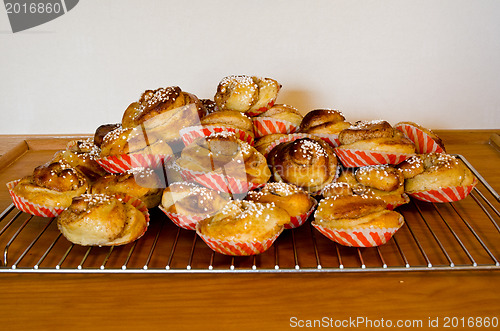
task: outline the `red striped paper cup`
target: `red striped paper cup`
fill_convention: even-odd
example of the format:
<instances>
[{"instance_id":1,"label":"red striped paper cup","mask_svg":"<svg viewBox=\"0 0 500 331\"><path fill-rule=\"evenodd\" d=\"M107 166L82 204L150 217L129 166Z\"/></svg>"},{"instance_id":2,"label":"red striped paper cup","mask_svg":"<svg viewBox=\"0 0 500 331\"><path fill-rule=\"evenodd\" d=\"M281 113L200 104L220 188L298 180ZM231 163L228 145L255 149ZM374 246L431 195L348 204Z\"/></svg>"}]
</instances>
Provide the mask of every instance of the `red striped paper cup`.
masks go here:
<instances>
[{"instance_id":1,"label":"red striped paper cup","mask_svg":"<svg viewBox=\"0 0 500 331\"><path fill-rule=\"evenodd\" d=\"M199 125L195 126L186 127L180 130L181 138L185 146L190 144L196 139L200 137L207 137L214 133L227 132L231 132L235 134L237 138L253 146L254 142L254 137L247 132L239 129L225 126L221 125L211 125L203 126Z\"/></svg>"},{"instance_id":2,"label":"red striped paper cup","mask_svg":"<svg viewBox=\"0 0 500 331\"><path fill-rule=\"evenodd\" d=\"M163 211L172 222L179 227L184 229L191 230L196 230L196 227L197 223L204 219L204 217L189 215L184 215L176 213L169 212L164 208L160 204L159 209Z\"/></svg>"},{"instance_id":3,"label":"red striped paper cup","mask_svg":"<svg viewBox=\"0 0 500 331\"><path fill-rule=\"evenodd\" d=\"M214 172L206 173L194 171L187 169L181 169L180 174L184 181L190 182L194 181L205 187L210 188L217 191L235 194L241 194L260 187L264 185L259 183L252 183L245 179L244 180L222 174L223 173Z\"/></svg>"},{"instance_id":4,"label":"red striped paper cup","mask_svg":"<svg viewBox=\"0 0 500 331\"><path fill-rule=\"evenodd\" d=\"M320 138L325 141L327 142L334 147L338 147L340 144L340 142L338 138L338 134L317 134L315 133L311 135L313 135Z\"/></svg>"},{"instance_id":5,"label":"red striped paper cup","mask_svg":"<svg viewBox=\"0 0 500 331\"><path fill-rule=\"evenodd\" d=\"M17 180L6 183L7 187L12 200L17 209L32 215L44 217L55 217L59 215L68 206L56 207L51 207L33 203L23 197L19 196L13 192L14 187L18 184L20 180Z\"/></svg>"},{"instance_id":6,"label":"red striped paper cup","mask_svg":"<svg viewBox=\"0 0 500 331\"><path fill-rule=\"evenodd\" d=\"M270 100L266 106L258 108L259 109L249 110L248 112L244 113L249 116L257 116L265 112L275 105L276 98L277 96Z\"/></svg>"},{"instance_id":7,"label":"red striped paper cup","mask_svg":"<svg viewBox=\"0 0 500 331\"><path fill-rule=\"evenodd\" d=\"M278 133L285 133L283 134L293 133L297 130L297 126L296 126L290 122L269 117L254 117L253 120L255 137L258 138L262 137L266 135Z\"/></svg>"},{"instance_id":8,"label":"red striped paper cup","mask_svg":"<svg viewBox=\"0 0 500 331\"><path fill-rule=\"evenodd\" d=\"M389 228L364 228L342 229L325 227L314 222L311 223L318 231L329 239L344 246L357 247L374 247L382 245L389 241L397 231L405 223L402 215L400 218L399 227Z\"/></svg>"},{"instance_id":9,"label":"red striped paper cup","mask_svg":"<svg viewBox=\"0 0 500 331\"><path fill-rule=\"evenodd\" d=\"M301 215L297 216L293 216L290 218L290 222L284 225L285 230L286 229L291 229L296 228L304 224L317 206L317 202L315 199L311 199L314 201L313 205L309 211Z\"/></svg>"},{"instance_id":10,"label":"red striped paper cup","mask_svg":"<svg viewBox=\"0 0 500 331\"><path fill-rule=\"evenodd\" d=\"M380 152L361 150L347 149L336 147L335 152L345 167L359 167L372 165L389 164L398 164L415 154L396 153Z\"/></svg>"},{"instance_id":11,"label":"red striped paper cup","mask_svg":"<svg viewBox=\"0 0 500 331\"><path fill-rule=\"evenodd\" d=\"M138 168L155 168L160 166L174 156L170 155L160 154L137 154L134 153L130 154L115 155L101 158L96 160L101 166L105 170L110 173L124 173L131 169Z\"/></svg>"},{"instance_id":12,"label":"red striped paper cup","mask_svg":"<svg viewBox=\"0 0 500 331\"><path fill-rule=\"evenodd\" d=\"M395 128L404 133L406 137L412 141L416 147L416 151L420 154L429 153L443 153L445 152L441 146L429 135L423 131L419 128L413 125L405 123L402 123L395 125Z\"/></svg>"},{"instance_id":13,"label":"red striped paper cup","mask_svg":"<svg viewBox=\"0 0 500 331\"><path fill-rule=\"evenodd\" d=\"M478 180L475 178L472 184L465 186L448 187L432 190L409 193L410 196L416 199L428 202L434 202L438 203L458 201L463 199L468 196L471 191L478 184Z\"/></svg>"},{"instance_id":14,"label":"red striped paper cup","mask_svg":"<svg viewBox=\"0 0 500 331\"><path fill-rule=\"evenodd\" d=\"M214 251L221 254L233 256L245 256L256 255L264 252L271 247L274 242L283 230L283 228L277 233L270 238L264 241L255 241L247 242L229 241L225 240L215 239L209 236L202 234L199 230L199 226L195 229L197 233L208 246Z\"/></svg>"}]
</instances>

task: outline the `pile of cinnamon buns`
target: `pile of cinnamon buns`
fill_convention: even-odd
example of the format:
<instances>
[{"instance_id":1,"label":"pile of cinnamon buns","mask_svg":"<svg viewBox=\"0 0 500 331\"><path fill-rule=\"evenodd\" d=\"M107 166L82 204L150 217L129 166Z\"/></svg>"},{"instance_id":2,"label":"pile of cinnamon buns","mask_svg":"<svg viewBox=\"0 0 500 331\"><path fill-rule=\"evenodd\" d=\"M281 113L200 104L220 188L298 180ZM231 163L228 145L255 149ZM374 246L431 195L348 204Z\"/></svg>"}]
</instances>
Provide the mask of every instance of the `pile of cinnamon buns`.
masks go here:
<instances>
[{"instance_id":1,"label":"pile of cinnamon buns","mask_svg":"<svg viewBox=\"0 0 500 331\"><path fill-rule=\"evenodd\" d=\"M8 184L11 195L18 208L36 215L56 216L59 229L68 240L79 245L122 245L136 240L147 231L149 220L148 209L159 207L177 226L194 231L215 251L230 255L256 255L268 249L283 230L299 227L310 219L315 228L329 238L343 245L367 247L384 244L404 223L403 216L393 209L410 201L409 195L422 200L436 202L454 201L464 198L477 183L470 170L454 157L445 153L443 143L434 133L411 122L403 122L393 126L384 120L348 122L340 111L331 109L315 109L303 115L295 107L275 102L282 86L274 79L240 75L224 77L218 85L213 99L200 99L176 86L146 91L125 110L120 123L101 125L92 139L71 141L65 150L60 151L47 163L36 168L31 175Z\"/></svg>"}]
</instances>

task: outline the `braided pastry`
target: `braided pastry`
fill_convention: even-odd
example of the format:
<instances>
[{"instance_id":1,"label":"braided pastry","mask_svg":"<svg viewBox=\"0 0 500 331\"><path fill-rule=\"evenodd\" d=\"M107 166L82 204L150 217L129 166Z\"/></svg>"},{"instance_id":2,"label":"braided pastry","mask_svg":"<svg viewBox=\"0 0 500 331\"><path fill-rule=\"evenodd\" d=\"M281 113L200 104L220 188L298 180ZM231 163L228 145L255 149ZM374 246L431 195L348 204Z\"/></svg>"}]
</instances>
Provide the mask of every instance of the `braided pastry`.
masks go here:
<instances>
[{"instance_id":1,"label":"braided pastry","mask_svg":"<svg viewBox=\"0 0 500 331\"><path fill-rule=\"evenodd\" d=\"M281 86L277 81L269 78L261 78L254 76L234 75L223 78L218 85L214 100L220 110L234 110L255 115L263 112L273 105Z\"/></svg>"},{"instance_id":2,"label":"braided pastry","mask_svg":"<svg viewBox=\"0 0 500 331\"><path fill-rule=\"evenodd\" d=\"M269 153L268 160L275 180L294 184L304 189L310 193L317 193L325 186L335 181L337 175L338 165L337 159L332 147L329 144L318 138L301 138L296 140L279 144Z\"/></svg>"},{"instance_id":3,"label":"braided pastry","mask_svg":"<svg viewBox=\"0 0 500 331\"><path fill-rule=\"evenodd\" d=\"M148 218L144 213L129 202L127 202L116 196L100 194L84 194L84 195L74 198L70 206L59 215L57 219L57 224L59 229L66 239L73 243L85 246L110 246L123 245L131 242L139 238L146 230L148 226Z\"/></svg>"},{"instance_id":4,"label":"braided pastry","mask_svg":"<svg viewBox=\"0 0 500 331\"><path fill-rule=\"evenodd\" d=\"M83 173L89 180L94 181L98 178L107 174L107 172L98 164L96 160L99 156L99 148L93 143L91 139L85 140L77 140L69 142L65 150L60 151L55 154L52 160L54 162L62 161L67 164Z\"/></svg>"},{"instance_id":5,"label":"braided pastry","mask_svg":"<svg viewBox=\"0 0 500 331\"><path fill-rule=\"evenodd\" d=\"M337 110L329 109L315 109L306 114L303 119L301 123L298 131L301 132L313 134L339 134L343 130L348 128L352 125L350 123L345 121L345 118L341 112Z\"/></svg>"},{"instance_id":6,"label":"braided pastry","mask_svg":"<svg viewBox=\"0 0 500 331\"><path fill-rule=\"evenodd\" d=\"M160 202L164 184L152 169L146 168L133 168L122 174L109 174L98 179L91 186L90 192L93 194L102 194L113 195L119 193L127 194L134 197L138 198L143 201L147 208L152 208L158 206Z\"/></svg>"},{"instance_id":7,"label":"braided pastry","mask_svg":"<svg viewBox=\"0 0 500 331\"><path fill-rule=\"evenodd\" d=\"M395 207L410 202L404 191L404 177L400 170L390 165L378 165L376 166L367 166L356 169L348 169L344 170L337 180L337 185L325 187L322 192L323 197L328 197L338 195L364 195L381 199L388 205Z\"/></svg>"},{"instance_id":8,"label":"braided pastry","mask_svg":"<svg viewBox=\"0 0 500 331\"><path fill-rule=\"evenodd\" d=\"M173 152L169 145L159 137L153 134L148 135L139 129L135 128L126 128L120 127L108 133L104 138L101 145L101 151L100 156L103 157L115 155L130 154L134 153L143 154L154 154L171 155Z\"/></svg>"},{"instance_id":9,"label":"braided pastry","mask_svg":"<svg viewBox=\"0 0 500 331\"><path fill-rule=\"evenodd\" d=\"M340 228L345 229L354 228L358 229L365 228L399 228L401 225L402 217L399 213L392 211L386 209L386 204L382 200L365 196L354 195L352 196L334 196L327 198L321 200L314 215L315 218L314 223L327 227L339 229Z\"/></svg>"},{"instance_id":10,"label":"braided pastry","mask_svg":"<svg viewBox=\"0 0 500 331\"><path fill-rule=\"evenodd\" d=\"M198 172L207 173L214 172L219 173L223 176L227 176L235 178L255 184L263 184L267 182L271 175L265 157L260 153L248 144L240 140L231 132L223 132L213 134L205 138L199 138L189 145L181 152L181 157L175 162L182 168Z\"/></svg>"},{"instance_id":11,"label":"braided pastry","mask_svg":"<svg viewBox=\"0 0 500 331\"><path fill-rule=\"evenodd\" d=\"M70 205L73 197L86 193L89 187L88 180L82 173L62 161L58 161L42 165L35 168L32 175L22 178L19 183L15 186L13 190L15 194L26 199L32 203L49 207L59 207L64 208Z\"/></svg>"},{"instance_id":12,"label":"braided pastry","mask_svg":"<svg viewBox=\"0 0 500 331\"><path fill-rule=\"evenodd\" d=\"M269 182L262 187L259 191L249 191L246 199L256 202L265 203L273 203L278 207L283 208L292 217L296 217L307 213L314 205L314 201L308 193L295 185L282 182Z\"/></svg>"},{"instance_id":13,"label":"braided pastry","mask_svg":"<svg viewBox=\"0 0 500 331\"><path fill-rule=\"evenodd\" d=\"M208 188L191 183L185 182L178 182L170 185L163 191L161 205L167 212L203 218L207 218L213 215L223 208L225 204L229 201L229 196Z\"/></svg>"},{"instance_id":14,"label":"braided pastry","mask_svg":"<svg viewBox=\"0 0 500 331\"><path fill-rule=\"evenodd\" d=\"M238 129L246 132L249 136L254 137L253 127L253 123L251 119L243 113L233 110L223 110L209 114L200 120L201 126L210 126L212 125L228 127Z\"/></svg>"},{"instance_id":15,"label":"braided pastry","mask_svg":"<svg viewBox=\"0 0 500 331\"><path fill-rule=\"evenodd\" d=\"M283 230L283 226L289 222L290 216L286 211L272 204L257 203L252 201L240 200L233 200L228 203L217 213L212 217L201 221L198 225L197 230L203 235L208 236L213 239L240 242L262 242L278 234Z\"/></svg>"},{"instance_id":16,"label":"braided pastry","mask_svg":"<svg viewBox=\"0 0 500 331\"><path fill-rule=\"evenodd\" d=\"M398 166L402 171L405 177L405 192L410 193L432 190L446 187L465 186L471 185L474 180L474 176L470 170L462 163L458 159L451 155L442 153L430 153L428 154L418 154L404 161Z\"/></svg>"},{"instance_id":17,"label":"braided pastry","mask_svg":"<svg viewBox=\"0 0 500 331\"><path fill-rule=\"evenodd\" d=\"M339 134L340 145L337 149L346 149L363 150L384 152L411 154L415 153L415 145L399 131L395 129L386 121L375 121L365 122L361 121L348 128L343 130Z\"/></svg>"},{"instance_id":18,"label":"braided pastry","mask_svg":"<svg viewBox=\"0 0 500 331\"><path fill-rule=\"evenodd\" d=\"M161 135L162 139L168 142L176 141L180 139L179 131L184 127L198 124L205 111L202 104L196 96L192 94L182 91L178 86L173 86L154 90L148 90L144 92L138 102L132 103L123 114L122 123L123 128L134 128L139 126L143 126L145 131L148 135L156 134Z\"/></svg>"}]
</instances>

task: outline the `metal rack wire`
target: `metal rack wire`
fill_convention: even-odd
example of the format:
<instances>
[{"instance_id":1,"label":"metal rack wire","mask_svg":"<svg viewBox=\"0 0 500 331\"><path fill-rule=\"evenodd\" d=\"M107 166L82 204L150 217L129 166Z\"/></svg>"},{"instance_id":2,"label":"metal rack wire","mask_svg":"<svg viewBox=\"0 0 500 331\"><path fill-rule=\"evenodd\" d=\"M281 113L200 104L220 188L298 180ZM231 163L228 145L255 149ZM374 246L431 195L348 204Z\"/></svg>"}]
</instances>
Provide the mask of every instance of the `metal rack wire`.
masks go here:
<instances>
[{"instance_id":1,"label":"metal rack wire","mask_svg":"<svg viewBox=\"0 0 500 331\"><path fill-rule=\"evenodd\" d=\"M112 247L84 247L72 244L62 237L53 218L42 218L20 212L12 204L0 214L0 247L3 253L0 265L0 272L29 273L254 273L387 272L478 270L500 270L500 229L498 223L500 216L498 209L500 198L498 194L470 164L461 155L457 155L475 174L480 183L466 199L453 203L435 204L413 200L407 205L398 208L405 218L405 224L387 244L372 248L354 248L341 246L327 239L311 226L309 222L299 228L285 231L268 251L258 256L242 257L229 257L211 251L195 232L178 228L158 209L151 210L151 224L145 235L136 242L124 246Z\"/></svg>"}]
</instances>

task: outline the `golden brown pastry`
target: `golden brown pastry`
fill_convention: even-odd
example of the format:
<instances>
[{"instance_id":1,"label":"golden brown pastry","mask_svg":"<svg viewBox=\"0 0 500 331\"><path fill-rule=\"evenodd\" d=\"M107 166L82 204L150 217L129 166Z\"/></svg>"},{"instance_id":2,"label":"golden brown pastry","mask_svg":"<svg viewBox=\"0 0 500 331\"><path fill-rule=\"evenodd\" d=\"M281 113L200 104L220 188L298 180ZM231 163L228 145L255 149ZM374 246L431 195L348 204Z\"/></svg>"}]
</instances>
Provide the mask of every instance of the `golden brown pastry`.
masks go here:
<instances>
[{"instance_id":1,"label":"golden brown pastry","mask_svg":"<svg viewBox=\"0 0 500 331\"><path fill-rule=\"evenodd\" d=\"M127 194L143 201L147 208L153 208L159 205L163 189L166 185L160 179L153 169L146 168L133 168L122 174L109 174L100 178L91 185L91 194L102 194L113 195L119 193Z\"/></svg>"},{"instance_id":2,"label":"golden brown pastry","mask_svg":"<svg viewBox=\"0 0 500 331\"><path fill-rule=\"evenodd\" d=\"M70 206L57 217L57 224L59 229L66 239L75 244L86 246L112 246L123 245L136 240L143 235L148 226L148 217L140 210L131 203L123 201L120 197L101 194L85 194L74 198Z\"/></svg>"},{"instance_id":3,"label":"golden brown pastry","mask_svg":"<svg viewBox=\"0 0 500 331\"><path fill-rule=\"evenodd\" d=\"M352 125L349 122L345 121L345 118L341 112L337 110L329 109L315 109L306 114L300 125L298 132L308 133L313 134L339 134L343 130L348 128Z\"/></svg>"},{"instance_id":4,"label":"golden brown pastry","mask_svg":"<svg viewBox=\"0 0 500 331\"><path fill-rule=\"evenodd\" d=\"M337 158L331 146L324 141L318 138L301 138L296 140L279 144L268 154L268 159L274 179L279 182L284 182L296 185L304 189L310 193L317 193L325 186L335 181L337 175L338 165Z\"/></svg>"},{"instance_id":5,"label":"golden brown pastry","mask_svg":"<svg viewBox=\"0 0 500 331\"><path fill-rule=\"evenodd\" d=\"M418 154L402 162L398 167L403 173L405 177L405 192L410 193L439 189L440 188L460 186L467 186L472 184L474 180L474 176L470 170L461 162L453 156L445 153L430 153L428 154Z\"/></svg>"},{"instance_id":6,"label":"golden brown pastry","mask_svg":"<svg viewBox=\"0 0 500 331\"><path fill-rule=\"evenodd\" d=\"M354 169L345 169L337 180L337 186L328 187L323 190L322 195L328 197L338 195L351 195L353 194L379 198L392 208L409 202L409 198L404 191L404 177L400 170L390 165L378 165L376 166L367 166Z\"/></svg>"},{"instance_id":7,"label":"golden brown pastry","mask_svg":"<svg viewBox=\"0 0 500 331\"><path fill-rule=\"evenodd\" d=\"M276 104L269 109L258 116L259 117L269 117L278 120L286 121L290 123L295 127L299 127L300 124L303 118L302 114L295 108L291 106L284 104Z\"/></svg>"},{"instance_id":8,"label":"golden brown pastry","mask_svg":"<svg viewBox=\"0 0 500 331\"><path fill-rule=\"evenodd\" d=\"M53 156L52 162L62 161L68 164L82 173L91 181L94 181L98 178L107 174L107 172L97 163L96 159L99 158L100 152L99 148L92 142L91 138L86 140L75 140L68 143L66 149L58 152Z\"/></svg>"},{"instance_id":9,"label":"golden brown pastry","mask_svg":"<svg viewBox=\"0 0 500 331\"><path fill-rule=\"evenodd\" d=\"M396 228L401 226L402 218L401 214L386 209L386 203L380 199L371 197L355 195L347 196L333 196L321 200L314 214L314 223L328 228L345 229L380 228Z\"/></svg>"},{"instance_id":10,"label":"golden brown pastry","mask_svg":"<svg viewBox=\"0 0 500 331\"><path fill-rule=\"evenodd\" d=\"M214 125L219 126L223 126L241 130L246 132L249 136L254 137L253 127L253 123L251 119L243 113L233 110L224 110L220 111L214 112L206 116L200 120L201 126L210 126Z\"/></svg>"},{"instance_id":11,"label":"golden brown pastry","mask_svg":"<svg viewBox=\"0 0 500 331\"><path fill-rule=\"evenodd\" d=\"M314 205L314 199L304 190L292 184L281 182L268 182L258 191L249 191L246 199L256 202L263 203L274 203L274 205L283 209L292 217L297 217L306 214Z\"/></svg>"},{"instance_id":12,"label":"golden brown pastry","mask_svg":"<svg viewBox=\"0 0 500 331\"><path fill-rule=\"evenodd\" d=\"M122 126L119 122L114 124L106 124L99 126L96 130L94 134L94 145L96 145L99 149L101 145L104 137L107 133L108 133Z\"/></svg>"},{"instance_id":13,"label":"golden brown pastry","mask_svg":"<svg viewBox=\"0 0 500 331\"><path fill-rule=\"evenodd\" d=\"M369 122L358 122L354 125L346 129L342 130L339 134L340 145L337 149L346 149L363 150L392 153L415 154L415 145L399 131L395 129L386 121L371 121Z\"/></svg>"},{"instance_id":14,"label":"golden brown pastry","mask_svg":"<svg viewBox=\"0 0 500 331\"><path fill-rule=\"evenodd\" d=\"M27 200L32 203L52 208L64 208L70 205L73 198L87 192L89 186L88 179L80 172L62 161L58 161L42 165L35 168L32 175L22 178L13 190L15 194Z\"/></svg>"},{"instance_id":15,"label":"golden brown pastry","mask_svg":"<svg viewBox=\"0 0 500 331\"><path fill-rule=\"evenodd\" d=\"M283 229L284 224L288 223L290 218L289 214L284 210L272 204L257 203L252 201L238 200L232 200L221 210L212 217L201 221L196 228L198 232L213 239L228 241L243 242L262 242L280 233Z\"/></svg>"},{"instance_id":16,"label":"golden brown pastry","mask_svg":"<svg viewBox=\"0 0 500 331\"><path fill-rule=\"evenodd\" d=\"M272 134L266 135L260 138L255 142L254 147L255 149L264 155L265 155L266 151L272 143L281 138L286 136L286 134L280 133L274 133L276 134Z\"/></svg>"},{"instance_id":17,"label":"golden brown pastry","mask_svg":"<svg viewBox=\"0 0 500 331\"><path fill-rule=\"evenodd\" d=\"M142 130L135 128L121 128L121 127L110 132L105 136L101 145L101 151L100 156L104 157L116 155L129 154L135 153L140 154L155 154L170 155L173 153L171 147L166 142L156 135L145 135Z\"/></svg>"},{"instance_id":18,"label":"golden brown pastry","mask_svg":"<svg viewBox=\"0 0 500 331\"><path fill-rule=\"evenodd\" d=\"M125 110L122 120L122 128L131 128L142 127L147 135L159 135L165 142L172 142L180 139L179 131L184 127L198 125L201 117L203 117L205 111L199 99L194 95L183 91L177 86L173 86L154 90L148 90L143 93L138 102L133 103Z\"/></svg>"},{"instance_id":19,"label":"golden brown pastry","mask_svg":"<svg viewBox=\"0 0 500 331\"><path fill-rule=\"evenodd\" d=\"M205 138L199 138L189 145L181 152L181 156L176 162L180 167L188 170L205 173L215 172L223 176L227 176L258 185L262 185L268 181L271 175L266 160L264 156L248 144L240 140L231 132L223 132L213 134Z\"/></svg>"},{"instance_id":20,"label":"golden brown pastry","mask_svg":"<svg viewBox=\"0 0 500 331\"><path fill-rule=\"evenodd\" d=\"M224 77L218 85L214 100L220 110L234 110L252 115L255 115L264 111L273 105L281 86L277 81L269 78L260 78L255 76L237 75Z\"/></svg>"},{"instance_id":21,"label":"golden brown pastry","mask_svg":"<svg viewBox=\"0 0 500 331\"><path fill-rule=\"evenodd\" d=\"M203 218L208 218L221 210L230 199L228 195L193 183L183 182L176 183L173 183L163 191L161 202L161 206L168 212L178 214Z\"/></svg>"}]
</instances>

